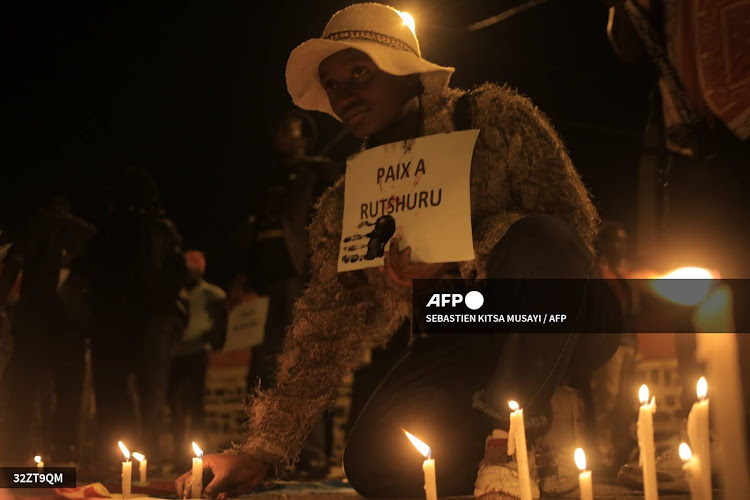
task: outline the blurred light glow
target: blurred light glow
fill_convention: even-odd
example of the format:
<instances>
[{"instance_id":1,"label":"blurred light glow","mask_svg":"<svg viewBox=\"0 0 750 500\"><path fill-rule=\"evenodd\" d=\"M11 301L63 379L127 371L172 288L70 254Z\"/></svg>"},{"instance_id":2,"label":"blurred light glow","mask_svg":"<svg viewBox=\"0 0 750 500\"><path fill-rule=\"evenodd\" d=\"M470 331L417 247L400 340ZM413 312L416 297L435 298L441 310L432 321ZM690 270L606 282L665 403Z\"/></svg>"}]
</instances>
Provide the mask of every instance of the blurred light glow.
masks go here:
<instances>
[{"instance_id":1,"label":"blurred light glow","mask_svg":"<svg viewBox=\"0 0 750 500\"><path fill-rule=\"evenodd\" d=\"M695 305L703 301L708 294L711 284L710 280L714 279L718 276L706 269L697 267L684 267L675 270L653 281L652 287L655 292L664 298L680 305L691 306ZM681 280L691 280L689 281L679 281Z\"/></svg>"},{"instance_id":2,"label":"blurred light glow","mask_svg":"<svg viewBox=\"0 0 750 500\"><path fill-rule=\"evenodd\" d=\"M408 26L412 33L416 36L415 25L415 21L412 15L406 12L402 12L398 12L402 20L403 24L407 26Z\"/></svg>"},{"instance_id":3,"label":"blurred light glow","mask_svg":"<svg viewBox=\"0 0 750 500\"><path fill-rule=\"evenodd\" d=\"M516 411L520 408L519 404L515 401L509 401L508 405L512 411Z\"/></svg>"},{"instance_id":4,"label":"blurred light glow","mask_svg":"<svg viewBox=\"0 0 750 500\"><path fill-rule=\"evenodd\" d=\"M688 444L684 442L682 442L679 446L679 454L680 458L684 461L690 460L692 457L692 452Z\"/></svg>"},{"instance_id":5,"label":"blurred light glow","mask_svg":"<svg viewBox=\"0 0 750 500\"><path fill-rule=\"evenodd\" d=\"M198 445L194 442L192 442L192 446L195 453L197 457L202 458L203 458L204 454L204 453Z\"/></svg>"},{"instance_id":6,"label":"blurred light glow","mask_svg":"<svg viewBox=\"0 0 750 500\"><path fill-rule=\"evenodd\" d=\"M145 458L146 457L142 454L138 452L133 452L132 455L135 459L139 461L139 462L144 460Z\"/></svg>"}]
</instances>

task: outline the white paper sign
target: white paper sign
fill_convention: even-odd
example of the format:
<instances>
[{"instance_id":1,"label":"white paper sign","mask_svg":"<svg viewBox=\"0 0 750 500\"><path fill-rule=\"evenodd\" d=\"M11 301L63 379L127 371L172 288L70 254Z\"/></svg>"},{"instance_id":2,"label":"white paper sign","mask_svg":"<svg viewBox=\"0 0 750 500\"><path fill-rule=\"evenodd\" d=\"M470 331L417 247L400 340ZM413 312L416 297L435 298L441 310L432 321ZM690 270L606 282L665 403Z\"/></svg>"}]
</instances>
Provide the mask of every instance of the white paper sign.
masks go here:
<instances>
[{"instance_id":1,"label":"white paper sign","mask_svg":"<svg viewBox=\"0 0 750 500\"><path fill-rule=\"evenodd\" d=\"M411 261L432 263L474 260L471 222L470 193L470 175L472 154L479 131L475 129L436 135L380 146L352 156L347 163L345 183L345 204L342 238L337 269L341 272L383 265L384 252L388 250L390 238L400 237L400 249L411 246Z\"/></svg>"},{"instance_id":2,"label":"white paper sign","mask_svg":"<svg viewBox=\"0 0 750 500\"><path fill-rule=\"evenodd\" d=\"M231 310L228 319L227 336L223 351L231 351L245 349L259 345L263 342L265 334L265 329L268 313L269 301L269 297L260 297L251 301L242 303Z\"/></svg>"}]
</instances>

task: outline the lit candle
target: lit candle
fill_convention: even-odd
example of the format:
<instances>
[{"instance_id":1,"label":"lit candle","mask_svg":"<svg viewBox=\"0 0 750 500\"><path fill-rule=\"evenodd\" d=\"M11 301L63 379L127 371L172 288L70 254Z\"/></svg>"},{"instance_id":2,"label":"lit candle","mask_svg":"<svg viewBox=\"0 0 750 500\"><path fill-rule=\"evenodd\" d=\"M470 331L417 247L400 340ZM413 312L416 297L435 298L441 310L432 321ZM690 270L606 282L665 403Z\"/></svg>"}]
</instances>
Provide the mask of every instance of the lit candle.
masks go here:
<instances>
[{"instance_id":1,"label":"lit candle","mask_svg":"<svg viewBox=\"0 0 750 500\"><path fill-rule=\"evenodd\" d=\"M685 476L690 490L691 500L711 500L711 496L704 496L701 475L701 463L699 457L694 455L687 443L682 442L679 447L679 456L684 462L682 469L685 471Z\"/></svg>"},{"instance_id":2,"label":"lit candle","mask_svg":"<svg viewBox=\"0 0 750 500\"><path fill-rule=\"evenodd\" d=\"M697 464L691 473L697 476L697 480L701 485L701 495L696 498L710 499L712 494L710 446L709 419L709 402L707 398L707 382L705 377L700 377L696 387L696 391L699 401L694 403L688 417L687 427L688 439L692 446L691 454L696 460Z\"/></svg>"},{"instance_id":3,"label":"lit candle","mask_svg":"<svg viewBox=\"0 0 750 500\"><path fill-rule=\"evenodd\" d=\"M649 392L648 388L644 383L639 390L639 398L641 403L637 425L638 442L640 450L640 458L639 462L642 468L644 484L644 492L645 500L654 500L658 499L658 493L655 463L655 455L653 419L653 415L656 409L655 400L652 396L649 403Z\"/></svg>"},{"instance_id":4,"label":"lit candle","mask_svg":"<svg viewBox=\"0 0 750 500\"><path fill-rule=\"evenodd\" d=\"M147 460L144 455L138 452L134 452L132 455L135 459L139 461L140 484L143 485L147 484L147 468L148 464Z\"/></svg>"},{"instance_id":5,"label":"lit candle","mask_svg":"<svg viewBox=\"0 0 750 500\"><path fill-rule=\"evenodd\" d=\"M38 455L34 457L34 461L37 463L37 467L38 471L42 471L42 470L44 467L44 463L42 460L41 456Z\"/></svg>"},{"instance_id":6,"label":"lit candle","mask_svg":"<svg viewBox=\"0 0 750 500\"><path fill-rule=\"evenodd\" d=\"M130 453L129 451L122 441L118 441L118 444L126 460L122 464L122 494L123 498L129 497L131 493L132 462L130 460Z\"/></svg>"},{"instance_id":7,"label":"lit candle","mask_svg":"<svg viewBox=\"0 0 750 500\"><path fill-rule=\"evenodd\" d=\"M580 496L581 500L593 500L592 472L586 469L586 458L583 449L577 448L574 454L574 458L576 465L580 471L579 480Z\"/></svg>"},{"instance_id":8,"label":"lit candle","mask_svg":"<svg viewBox=\"0 0 750 500\"><path fill-rule=\"evenodd\" d=\"M200 500L202 491L203 461L203 452L194 441L192 445L194 451L197 456L193 458L192 469L191 498Z\"/></svg>"},{"instance_id":9,"label":"lit candle","mask_svg":"<svg viewBox=\"0 0 750 500\"><path fill-rule=\"evenodd\" d=\"M734 332L733 301L730 289L725 285L720 285L697 308L694 319L697 343L696 352L699 361L705 362L707 377L712 380L711 406L713 411L715 435L718 443L716 456L711 458L717 461L722 481L723 497L728 499L747 498L747 493L750 489L749 464L747 448L747 438L743 390L737 341L737 336ZM710 469L703 466L705 473L710 475Z\"/></svg>"},{"instance_id":10,"label":"lit candle","mask_svg":"<svg viewBox=\"0 0 750 500\"><path fill-rule=\"evenodd\" d=\"M510 401L509 406L511 410L508 446L508 455L515 455L518 471L521 500L532 500L531 486L529 468L523 411L515 401Z\"/></svg>"},{"instance_id":11,"label":"lit candle","mask_svg":"<svg viewBox=\"0 0 750 500\"><path fill-rule=\"evenodd\" d=\"M406 436L415 447L425 458L422 466L424 474L424 487L426 498L428 500L437 500L435 461L431 456L431 450L429 446L402 428L402 430Z\"/></svg>"}]
</instances>

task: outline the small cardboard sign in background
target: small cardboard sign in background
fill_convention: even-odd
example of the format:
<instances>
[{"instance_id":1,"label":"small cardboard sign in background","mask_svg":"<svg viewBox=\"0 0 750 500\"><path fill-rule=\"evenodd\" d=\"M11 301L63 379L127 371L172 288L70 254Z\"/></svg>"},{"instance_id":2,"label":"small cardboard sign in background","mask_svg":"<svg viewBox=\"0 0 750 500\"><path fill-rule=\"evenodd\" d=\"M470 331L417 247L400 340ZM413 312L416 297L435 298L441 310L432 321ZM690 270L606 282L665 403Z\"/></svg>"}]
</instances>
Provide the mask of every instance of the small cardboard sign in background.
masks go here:
<instances>
[{"instance_id":1,"label":"small cardboard sign in background","mask_svg":"<svg viewBox=\"0 0 750 500\"><path fill-rule=\"evenodd\" d=\"M472 154L479 131L475 129L436 135L390 144L367 150L349 158L346 171L343 231L338 263L339 272L383 265L383 256L392 237L400 237L400 248L412 247L411 260L415 262L454 262L474 259L471 223L470 190L470 175Z\"/></svg>"},{"instance_id":2,"label":"small cardboard sign in background","mask_svg":"<svg viewBox=\"0 0 750 500\"><path fill-rule=\"evenodd\" d=\"M250 348L261 344L264 339L269 303L269 297L260 297L251 301L242 303L232 309L228 317L227 336L223 351L231 351Z\"/></svg>"}]
</instances>

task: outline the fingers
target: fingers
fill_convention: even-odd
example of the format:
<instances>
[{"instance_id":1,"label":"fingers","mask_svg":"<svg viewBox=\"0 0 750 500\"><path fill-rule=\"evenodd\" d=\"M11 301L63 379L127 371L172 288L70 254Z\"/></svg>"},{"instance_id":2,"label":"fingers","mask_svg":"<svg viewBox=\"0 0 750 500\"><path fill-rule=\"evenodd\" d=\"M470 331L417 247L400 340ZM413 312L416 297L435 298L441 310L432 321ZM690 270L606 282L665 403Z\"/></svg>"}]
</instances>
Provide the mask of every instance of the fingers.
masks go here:
<instances>
[{"instance_id":1,"label":"fingers","mask_svg":"<svg viewBox=\"0 0 750 500\"><path fill-rule=\"evenodd\" d=\"M216 498L218 495L226 493L230 485L228 480L229 476L225 473L219 473L214 475L213 479L209 483L203 490L203 496L209 498Z\"/></svg>"},{"instance_id":2,"label":"fingers","mask_svg":"<svg viewBox=\"0 0 750 500\"><path fill-rule=\"evenodd\" d=\"M408 275L408 270L410 263L411 248L409 247L399 252L399 239L393 238L390 243L389 251L384 255L384 266L385 272L390 280L395 284L407 287L411 287L411 279Z\"/></svg>"},{"instance_id":3,"label":"fingers","mask_svg":"<svg viewBox=\"0 0 750 500\"><path fill-rule=\"evenodd\" d=\"M189 472L184 474L175 480L175 487L178 498L183 498L185 484L191 477L192 472Z\"/></svg>"}]
</instances>

